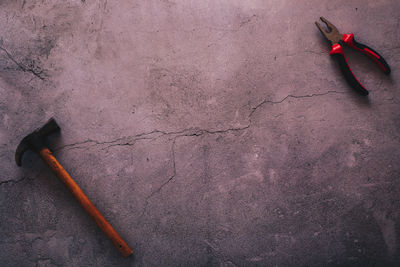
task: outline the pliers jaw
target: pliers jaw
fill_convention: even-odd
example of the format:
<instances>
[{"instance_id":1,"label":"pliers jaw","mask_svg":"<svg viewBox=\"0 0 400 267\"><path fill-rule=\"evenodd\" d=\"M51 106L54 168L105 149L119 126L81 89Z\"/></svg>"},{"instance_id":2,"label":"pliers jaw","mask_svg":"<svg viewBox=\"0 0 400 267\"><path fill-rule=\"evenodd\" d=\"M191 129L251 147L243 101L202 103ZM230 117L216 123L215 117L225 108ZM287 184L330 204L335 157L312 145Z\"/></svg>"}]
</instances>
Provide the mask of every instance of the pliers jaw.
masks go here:
<instances>
[{"instance_id":1,"label":"pliers jaw","mask_svg":"<svg viewBox=\"0 0 400 267\"><path fill-rule=\"evenodd\" d=\"M331 45L336 44L337 44L342 40L342 36L343 36L334 25L323 17L320 17L321 21L324 22L328 30L327 32L317 21L315 23L318 28L325 37L325 38L331 42Z\"/></svg>"}]
</instances>

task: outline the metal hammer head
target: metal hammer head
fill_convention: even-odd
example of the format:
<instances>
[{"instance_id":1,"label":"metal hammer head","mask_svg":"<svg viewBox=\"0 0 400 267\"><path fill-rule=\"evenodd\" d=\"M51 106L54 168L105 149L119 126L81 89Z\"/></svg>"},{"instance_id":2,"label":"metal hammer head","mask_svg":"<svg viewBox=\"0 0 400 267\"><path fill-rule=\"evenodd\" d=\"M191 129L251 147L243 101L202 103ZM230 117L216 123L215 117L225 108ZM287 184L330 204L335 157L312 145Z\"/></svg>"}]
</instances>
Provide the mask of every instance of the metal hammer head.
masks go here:
<instances>
[{"instance_id":1,"label":"metal hammer head","mask_svg":"<svg viewBox=\"0 0 400 267\"><path fill-rule=\"evenodd\" d=\"M40 149L44 147L44 139L49 135L55 132L60 131L60 128L54 118L50 118L42 127L38 128L31 133L24 137L17 147L15 155L16 165L21 166L22 161L22 157L25 151L31 149L36 152L39 152Z\"/></svg>"}]
</instances>

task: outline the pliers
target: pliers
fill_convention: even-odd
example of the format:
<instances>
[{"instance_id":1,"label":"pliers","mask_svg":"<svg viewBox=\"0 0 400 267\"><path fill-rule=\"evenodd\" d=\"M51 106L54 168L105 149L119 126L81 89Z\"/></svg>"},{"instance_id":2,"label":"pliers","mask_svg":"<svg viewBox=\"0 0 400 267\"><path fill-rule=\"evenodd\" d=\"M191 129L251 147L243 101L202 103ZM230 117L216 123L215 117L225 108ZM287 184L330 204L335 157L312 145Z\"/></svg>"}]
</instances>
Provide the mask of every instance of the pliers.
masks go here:
<instances>
[{"instance_id":1,"label":"pliers","mask_svg":"<svg viewBox=\"0 0 400 267\"><path fill-rule=\"evenodd\" d=\"M341 34L335 26L323 17L319 18L325 23L329 31L324 30L319 23L315 22L317 26L323 35L329 40L331 44L331 48L330 55L334 57L338 62L341 70L346 79L351 86L358 92L362 95L368 95L369 93L365 88L358 80L353 73L350 68L342 48L344 44L357 50L370 57L381 69L386 75L390 74L391 70L384 58L377 52L371 48L367 46L356 41L353 33L347 34Z\"/></svg>"}]
</instances>

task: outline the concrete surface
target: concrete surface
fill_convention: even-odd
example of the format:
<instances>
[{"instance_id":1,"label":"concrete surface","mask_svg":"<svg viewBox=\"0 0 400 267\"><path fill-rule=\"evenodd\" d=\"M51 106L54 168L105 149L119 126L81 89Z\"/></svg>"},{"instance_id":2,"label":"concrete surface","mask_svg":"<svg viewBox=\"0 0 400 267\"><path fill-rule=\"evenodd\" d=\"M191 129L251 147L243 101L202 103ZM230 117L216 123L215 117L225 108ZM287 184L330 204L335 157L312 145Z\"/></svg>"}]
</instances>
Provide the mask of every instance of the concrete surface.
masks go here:
<instances>
[{"instance_id":1,"label":"concrete surface","mask_svg":"<svg viewBox=\"0 0 400 267\"><path fill-rule=\"evenodd\" d=\"M399 106L400 26L400 2L396 0L340 1L315 0L289 1L255 0L155 1L24 1L0 0L0 150L0 266L182 266L186 265L239 266L395 266L400 264L400 165L400 110ZM22 137L51 117L57 118L63 133L48 140L56 156L98 207L133 248L135 257L123 259L69 193L32 152L25 155L22 169L16 166L14 160L15 149ZM345 33L354 32L359 41L370 45L384 55L392 69L392 76L386 77L367 57L346 49L350 63L358 77L372 93L368 98L358 96L349 87L329 54L329 46L313 23L323 14Z\"/></svg>"}]
</instances>

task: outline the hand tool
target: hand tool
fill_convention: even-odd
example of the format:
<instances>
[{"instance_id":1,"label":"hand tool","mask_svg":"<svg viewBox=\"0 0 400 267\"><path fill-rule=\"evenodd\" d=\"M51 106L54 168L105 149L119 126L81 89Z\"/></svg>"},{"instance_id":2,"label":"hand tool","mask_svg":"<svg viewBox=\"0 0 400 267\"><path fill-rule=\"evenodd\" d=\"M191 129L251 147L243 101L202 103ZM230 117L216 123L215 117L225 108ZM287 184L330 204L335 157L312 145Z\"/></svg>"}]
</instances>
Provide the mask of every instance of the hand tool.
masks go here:
<instances>
[{"instance_id":1,"label":"hand tool","mask_svg":"<svg viewBox=\"0 0 400 267\"><path fill-rule=\"evenodd\" d=\"M44 161L61 181L62 181L86 211L94 220L100 228L124 257L130 256L133 252L132 250L120 236L98 210L77 184L56 159L45 145L45 138L51 134L60 131L60 128L55 119L51 118L45 125L29 134L21 141L16 150L15 159L18 166L21 166L23 153L29 149L30 149L39 154Z\"/></svg>"},{"instance_id":2,"label":"hand tool","mask_svg":"<svg viewBox=\"0 0 400 267\"><path fill-rule=\"evenodd\" d=\"M371 48L367 46L356 41L353 33L347 34L341 34L335 26L323 17L319 18L325 23L329 31L324 30L319 23L315 22L316 25L324 36L329 40L331 44L331 48L330 55L334 57L338 61L340 68L348 83L362 95L368 95L369 93L361 83L360 83L351 70L349 66L342 47L345 44L350 47L357 50L370 57L381 69L386 75L389 75L391 71L390 68L384 58L377 52Z\"/></svg>"}]
</instances>

